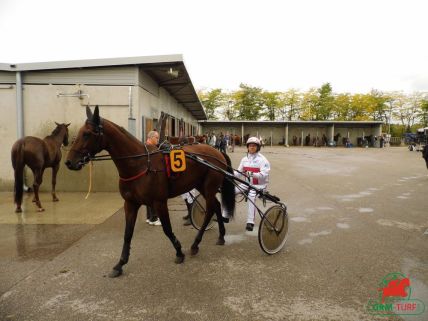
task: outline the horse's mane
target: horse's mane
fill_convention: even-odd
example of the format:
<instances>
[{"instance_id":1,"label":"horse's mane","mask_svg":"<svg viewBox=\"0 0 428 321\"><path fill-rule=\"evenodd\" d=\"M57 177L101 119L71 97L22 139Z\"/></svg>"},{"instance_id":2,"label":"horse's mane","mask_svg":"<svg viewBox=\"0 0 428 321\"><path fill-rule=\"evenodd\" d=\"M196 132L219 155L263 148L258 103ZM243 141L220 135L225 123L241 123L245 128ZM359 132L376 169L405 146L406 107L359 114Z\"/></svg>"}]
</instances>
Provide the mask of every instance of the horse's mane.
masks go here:
<instances>
[{"instance_id":1,"label":"horse's mane","mask_svg":"<svg viewBox=\"0 0 428 321\"><path fill-rule=\"evenodd\" d=\"M61 129L61 126L59 125L58 124L54 130L53 130L51 134L46 137L49 137L56 136L60 133Z\"/></svg>"},{"instance_id":2,"label":"horse's mane","mask_svg":"<svg viewBox=\"0 0 428 321\"><path fill-rule=\"evenodd\" d=\"M137 139L136 137L131 134L125 129L123 127L116 124L112 122L105 119L102 119L107 122L114 127L124 134L125 136L134 142L140 144L141 146L142 142Z\"/></svg>"}]
</instances>

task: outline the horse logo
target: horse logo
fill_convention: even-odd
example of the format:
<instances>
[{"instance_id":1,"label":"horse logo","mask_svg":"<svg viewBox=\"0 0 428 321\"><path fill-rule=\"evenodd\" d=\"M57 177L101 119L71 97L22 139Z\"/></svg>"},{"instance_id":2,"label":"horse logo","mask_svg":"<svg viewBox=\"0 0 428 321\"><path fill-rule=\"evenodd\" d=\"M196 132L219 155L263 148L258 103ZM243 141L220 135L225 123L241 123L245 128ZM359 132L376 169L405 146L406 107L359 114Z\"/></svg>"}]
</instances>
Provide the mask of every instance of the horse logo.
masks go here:
<instances>
[{"instance_id":1,"label":"horse logo","mask_svg":"<svg viewBox=\"0 0 428 321\"><path fill-rule=\"evenodd\" d=\"M409 278L405 278L403 279L399 279L391 280L386 287L377 289L382 292L382 298L381 302L385 304L385 298L390 297L401 297L406 298L408 297L408 293L406 292L406 288L410 286L410 282Z\"/></svg>"},{"instance_id":2,"label":"horse logo","mask_svg":"<svg viewBox=\"0 0 428 321\"><path fill-rule=\"evenodd\" d=\"M420 315L425 312L425 303L418 299L411 298L412 291L410 278L399 272L395 272L389 274L384 277L377 288L378 296L376 299L369 299L367 306L367 311L371 314L383 316L404 315Z\"/></svg>"}]
</instances>

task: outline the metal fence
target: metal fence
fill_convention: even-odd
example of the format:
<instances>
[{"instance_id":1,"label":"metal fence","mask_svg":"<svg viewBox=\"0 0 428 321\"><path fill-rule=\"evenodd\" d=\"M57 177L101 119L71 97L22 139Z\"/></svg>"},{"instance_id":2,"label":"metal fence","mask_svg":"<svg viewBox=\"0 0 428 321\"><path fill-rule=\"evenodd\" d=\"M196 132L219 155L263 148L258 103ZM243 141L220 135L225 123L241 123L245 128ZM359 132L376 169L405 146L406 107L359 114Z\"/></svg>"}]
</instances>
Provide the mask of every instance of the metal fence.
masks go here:
<instances>
[{"instance_id":1,"label":"metal fence","mask_svg":"<svg viewBox=\"0 0 428 321\"><path fill-rule=\"evenodd\" d=\"M402 144L403 144L403 138L399 137L391 137L390 140L390 145L399 146Z\"/></svg>"}]
</instances>

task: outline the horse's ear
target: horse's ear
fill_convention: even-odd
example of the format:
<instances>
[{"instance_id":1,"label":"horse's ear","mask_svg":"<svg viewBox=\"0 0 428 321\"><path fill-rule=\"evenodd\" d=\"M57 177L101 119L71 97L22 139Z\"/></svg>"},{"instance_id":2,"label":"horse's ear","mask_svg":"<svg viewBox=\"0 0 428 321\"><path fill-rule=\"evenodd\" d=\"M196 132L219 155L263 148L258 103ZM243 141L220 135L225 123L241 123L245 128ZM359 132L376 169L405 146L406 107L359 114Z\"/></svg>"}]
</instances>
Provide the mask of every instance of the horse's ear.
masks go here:
<instances>
[{"instance_id":1,"label":"horse's ear","mask_svg":"<svg viewBox=\"0 0 428 321\"><path fill-rule=\"evenodd\" d=\"M58 127L60 124L55 121L55 123Z\"/></svg>"},{"instance_id":2,"label":"horse's ear","mask_svg":"<svg viewBox=\"0 0 428 321\"><path fill-rule=\"evenodd\" d=\"M90 120L91 120L93 116L92 112L89 107L90 106L86 106L86 111L87 119Z\"/></svg>"},{"instance_id":3,"label":"horse's ear","mask_svg":"<svg viewBox=\"0 0 428 321\"><path fill-rule=\"evenodd\" d=\"M65 124L66 127L69 127L71 123L67 123L69 124Z\"/></svg>"},{"instance_id":4,"label":"horse's ear","mask_svg":"<svg viewBox=\"0 0 428 321\"><path fill-rule=\"evenodd\" d=\"M101 124L100 123L99 109L98 105L96 105L92 119L93 122L97 125Z\"/></svg>"}]
</instances>

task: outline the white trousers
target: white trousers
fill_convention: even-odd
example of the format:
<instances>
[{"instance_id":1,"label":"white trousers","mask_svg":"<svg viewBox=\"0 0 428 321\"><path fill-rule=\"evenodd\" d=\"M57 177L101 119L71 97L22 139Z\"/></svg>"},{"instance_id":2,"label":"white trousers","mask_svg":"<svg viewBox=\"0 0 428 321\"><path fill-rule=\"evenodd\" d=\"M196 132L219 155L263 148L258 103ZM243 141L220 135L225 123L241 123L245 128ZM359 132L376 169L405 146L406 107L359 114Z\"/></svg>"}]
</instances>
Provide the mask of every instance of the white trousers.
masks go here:
<instances>
[{"instance_id":1,"label":"white trousers","mask_svg":"<svg viewBox=\"0 0 428 321\"><path fill-rule=\"evenodd\" d=\"M239 188L237 185L235 188L235 195L244 192L246 195L248 191L248 198L247 202L248 204L247 223L255 224L255 218L257 213L257 209L254 204L255 204L256 200L256 192L254 189L250 189L247 185L243 184L239 184ZM229 213L227 213L225 209L222 209L222 216L226 218L229 218ZM256 188L262 189L266 187L266 185L255 185Z\"/></svg>"},{"instance_id":2,"label":"white trousers","mask_svg":"<svg viewBox=\"0 0 428 321\"><path fill-rule=\"evenodd\" d=\"M187 192L181 195L181 196L183 200L187 200L188 203L191 204L193 203L194 197L196 197L198 193L199 192L195 189L193 189L189 192ZM192 196L193 194L193 198Z\"/></svg>"}]
</instances>

